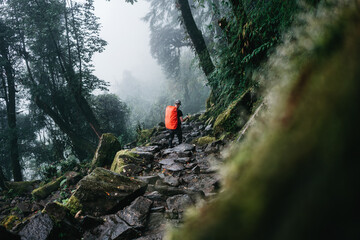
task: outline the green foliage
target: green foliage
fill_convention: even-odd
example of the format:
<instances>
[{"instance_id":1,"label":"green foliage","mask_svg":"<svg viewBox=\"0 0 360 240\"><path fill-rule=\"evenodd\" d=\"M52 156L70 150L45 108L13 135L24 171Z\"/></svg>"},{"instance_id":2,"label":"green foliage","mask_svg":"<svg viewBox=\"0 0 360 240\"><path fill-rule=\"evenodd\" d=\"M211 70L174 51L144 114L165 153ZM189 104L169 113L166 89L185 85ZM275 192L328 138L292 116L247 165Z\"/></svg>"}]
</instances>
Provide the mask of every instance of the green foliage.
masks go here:
<instances>
[{"instance_id":1,"label":"green foliage","mask_svg":"<svg viewBox=\"0 0 360 240\"><path fill-rule=\"evenodd\" d=\"M256 1L244 0L239 2L237 8L233 7L233 11L232 15L224 16L221 21L224 37L228 44L220 48L219 51L217 68L209 80L209 84L212 89L213 98L217 99L217 102L212 109L207 108L216 116L221 112L235 99L250 87L257 87L257 83L252 81L252 73L256 71L272 52L274 48L282 41L281 36L290 26L296 15L301 9L297 1L288 0L284 1L277 0L261 1Z\"/></svg>"},{"instance_id":2,"label":"green foliage","mask_svg":"<svg viewBox=\"0 0 360 240\"><path fill-rule=\"evenodd\" d=\"M276 100L268 104L271 112L262 118L242 145L236 156L229 159L222 192L217 199L200 209L188 213L183 227L168 235L168 239L275 239L279 240L296 239L305 239L312 235L322 239L340 238L358 239L357 226L358 211L356 207L359 200L358 189L360 185L358 174L360 167L358 159L360 154L356 139L359 128L360 115L358 109L353 106L360 101L359 97L360 85L358 80L360 76L359 66L360 60L360 18L359 10L349 0L347 5L325 10L320 8L322 15L311 13L301 27L292 32L290 40L279 49L279 54L271 57L265 77L277 84L276 90L271 91ZM327 226L335 226L331 230Z\"/></svg>"},{"instance_id":3,"label":"green foliage","mask_svg":"<svg viewBox=\"0 0 360 240\"><path fill-rule=\"evenodd\" d=\"M104 133L111 133L117 136L121 139L120 143L123 144L130 141L132 137L131 135L130 128L129 120L130 116L130 110L126 103L120 100L120 98L114 94L102 94L93 97L91 101L94 107L94 110L97 117L102 128Z\"/></svg>"}]
</instances>

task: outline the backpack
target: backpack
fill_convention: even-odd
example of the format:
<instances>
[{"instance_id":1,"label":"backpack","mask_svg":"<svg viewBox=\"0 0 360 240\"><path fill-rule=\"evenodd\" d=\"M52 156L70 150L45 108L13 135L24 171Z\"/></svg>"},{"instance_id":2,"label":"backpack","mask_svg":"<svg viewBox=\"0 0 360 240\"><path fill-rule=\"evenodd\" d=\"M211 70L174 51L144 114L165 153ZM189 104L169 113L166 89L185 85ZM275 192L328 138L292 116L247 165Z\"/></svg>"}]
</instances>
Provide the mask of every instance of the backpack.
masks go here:
<instances>
[{"instance_id":1,"label":"backpack","mask_svg":"<svg viewBox=\"0 0 360 240\"><path fill-rule=\"evenodd\" d=\"M178 107L172 106L168 106L166 107L165 116L165 126L167 129L174 130L176 129L178 125L177 108Z\"/></svg>"}]
</instances>

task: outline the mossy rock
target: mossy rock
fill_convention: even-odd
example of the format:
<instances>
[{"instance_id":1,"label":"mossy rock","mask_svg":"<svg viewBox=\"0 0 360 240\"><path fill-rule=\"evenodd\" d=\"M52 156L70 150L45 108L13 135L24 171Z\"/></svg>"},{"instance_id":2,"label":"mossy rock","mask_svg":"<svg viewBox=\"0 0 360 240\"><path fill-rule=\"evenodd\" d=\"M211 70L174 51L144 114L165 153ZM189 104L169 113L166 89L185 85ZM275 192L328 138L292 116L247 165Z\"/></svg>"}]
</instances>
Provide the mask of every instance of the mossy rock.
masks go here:
<instances>
[{"instance_id":1,"label":"mossy rock","mask_svg":"<svg viewBox=\"0 0 360 240\"><path fill-rule=\"evenodd\" d=\"M146 143L150 141L151 136L153 136L156 131L157 133L157 128L156 127L149 129L145 129L138 132L137 139L137 144L140 145L146 144ZM160 128L162 128L161 126Z\"/></svg>"},{"instance_id":2,"label":"mossy rock","mask_svg":"<svg viewBox=\"0 0 360 240\"><path fill-rule=\"evenodd\" d=\"M253 101L251 95L251 89L248 89L239 97L230 104L226 110L219 114L214 123L213 129L215 136L224 132L230 132L239 130L246 122L251 110Z\"/></svg>"},{"instance_id":3,"label":"mossy rock","mask_svg":"<svg viewBox=\"0 0 360 240\"><path fill-rule=\"evenodd\" d=\"M128 164L133 164L140 163L141 160L137 158L140 157L135 153L130 150L122 150L117 152L113 160L110 170L117 173L121 173L123 170L124 166L125 166Z\"/></svg>"},{"instance_id":4,"label":"mossy rock","mask_svg":"<svg viewBox=\"0 0 360 240\"><path fill-rule=\"evenodd\" d=\"M88 214L94 216L100 216L115 212L129 203L137 197L143 194L147 188L147 184L141 181L129 178L105 169L103 168L95 168L91 173L85 177L78 183L78 187L69 200L66 206L70 211L73 214L81 210L83 214Z\"/></svg>"},{"instance_id":5,"label":"mossy rock","mask_svg":"<svg viewBox=\"0 0 360 240\"><path fill-rule=\"evenodd\" d=\"M68 199L70 200L66 203L65 207L67 207L72 215L76 215L77 212L81 211L83 207L82 204L81 204L79 199L73 195Z\"/></svg>"},{"instance_id":6,"label":"mossy rock","mask_svg":"<svg viewBox=\"0 0 360 240\"><path fill-rule=\"evenodd\" d=\"M137 152L135 148L131 150L122 150L118 152L117 153L111 166L110 170L117 173L122 173L124 169L125 166L130 165L145 166L150 163L153 159L154 158L153 154L144 152Z\"/></svg>"},{"instance_id":7,"label":"mossy rock","mask_svg":"<svg viewBox=\"0 0 360 240\"><path fill-rule=\"evenodd\" d=\"M34 198L34 199L39 200L44 199L48 196L53 192L57 190L60 186L61 181L67 178L64 177L66 176L62 176L32 191L32 193L31 193Z\"/></svg>"},{"instance_id":8,"label":"mossy rock","mask_svg":"<svg viewBox=\"0 0 360 240\"><path fill-rule=\"evenodd\" d=\"M115 155L120 149L121 151L121 145L117 138L112 134L110 133L106 133L102 135L98 146L93 159L92 162L92 168L109 166L111 165Z\"/></svg>"},{"instance_id":9,"label":"mossy rock","mask_svg":"<svg viewBox=\"0 0 360 240\"><path fill-rule=\"evenodd\" d=\"M20 182L6 182L5 184L7 185L8 189L8 193L12 196L17 196L24 195L32 193L31 192L38 183L39 185L39 181L24 181Z\"/></svg>"},{"instance_id":10,"label":"mossy rock","mask_svg":"<svg viewBox=\"0 0 360 240\"><path fill-rule=\"evenodd\" d=\"M193 143L197 145L203 146L215 141L216 141L216 138L214 137L209 136L206 136L198 138L194 140L193 139Z\"/></svg>"},{"instance_id":11,"label":"mossy rock","mask_svg":"<svg viewBox=\"0 0 360 240\"><path fill-rule=\"evenodd\" d=\"M287 65L275 66L287 77L280 83L286 86L279 91L275 111L271 113L259 136L256 128L242 143L241 150L236 156L228 161L223 190L215 200L200 209L189 211L181 228L174 230L166 235L167 239L240 239L244 240L257 239L295 240L308 239L360 239L359 224L360 154L358 143L360 128L360 113L358 107L360 100L360 15L357 9L342 11L331 9L331 14L327 13L311 18L304 29L323 26L325 33L318 31L313 36L306 31L299 33L307 38L306 45L285 46L278 51L284 53L287 47L298 50L294 56L286 56L282 59L277 58L270 62L277 64L282 62ZM288 72L289 58L296 61L298 73ZM333 15L340 12L346 13L338 17ZM313 47L309 38L315 38ZM316 51L308 54L308 49L312 49ZM332 25L325 29L324 23ZM296 44L293 37L291 44Z\"/></svg>"},{"instance_id":12,"label":"mossy rock","mask_svg":"<svg viewBox=\"0 0 360 240\"><path fill-rule=\"evenodd\" d=\"M11 230L13 227L19 223L20 223L20 220L18 216L14 215L9 215L7 216L1 221L0 225L4 226L7 230Z\"/></svg>"}]
</instances>

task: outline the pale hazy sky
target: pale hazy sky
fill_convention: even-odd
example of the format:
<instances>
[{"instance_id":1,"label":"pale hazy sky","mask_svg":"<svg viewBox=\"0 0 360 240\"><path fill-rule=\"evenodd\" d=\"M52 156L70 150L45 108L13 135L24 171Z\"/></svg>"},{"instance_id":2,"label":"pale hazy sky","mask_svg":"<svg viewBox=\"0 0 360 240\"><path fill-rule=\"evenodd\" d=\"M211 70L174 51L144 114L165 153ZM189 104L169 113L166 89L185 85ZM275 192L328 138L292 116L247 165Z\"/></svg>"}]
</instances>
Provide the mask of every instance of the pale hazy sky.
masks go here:
<instances>
[{"instance_id":1,"label":"pale hazy sky","mask_svg":"<svg viewBox=\"0 0 360 240\"><path fill-rule=\"evenodd\" d=\"M119 83L122 79L124 70L130 71L134 77L141 81L152 82L156 82L156 85L164 79L160 66L157 65L156 60L151 57L150 52L149 41L150 31L147 23L140 19L145 16L149 9L149 3L143 0L140 0L132 5L124 0L112 0L109 2L105 0L95 0L94 4L95 8L95 15L99 17L102 28L100 36L109 43L103 53L98 53L93 57L95 68L95 75L100 78L110 83L110 91L115 93Z\"/></svg>"}]
</instances>

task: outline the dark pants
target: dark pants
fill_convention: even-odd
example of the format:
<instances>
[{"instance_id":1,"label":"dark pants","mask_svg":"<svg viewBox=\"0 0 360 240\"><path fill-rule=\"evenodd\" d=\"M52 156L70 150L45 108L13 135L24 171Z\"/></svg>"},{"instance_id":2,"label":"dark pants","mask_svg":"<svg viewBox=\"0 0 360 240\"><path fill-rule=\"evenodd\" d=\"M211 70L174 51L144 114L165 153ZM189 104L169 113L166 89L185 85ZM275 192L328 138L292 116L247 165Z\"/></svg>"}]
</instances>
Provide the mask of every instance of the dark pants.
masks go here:
<instances>
[{"instance_id":1,"label":"dark pants","mask_svg":"<svg viewBox=\"0 0 360 240\"><path fill-rule=\"evenodd\" d=\"M181 126L178 126L178 128L174 130L169 130L170 134L169 139L169 146L172 146L172 142L174 138L175 133L176 134L178 138L179 142L180 145L182 142L182 131Z\"/></svg>"}]
</instances>

